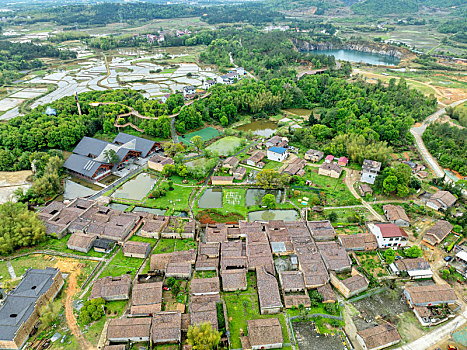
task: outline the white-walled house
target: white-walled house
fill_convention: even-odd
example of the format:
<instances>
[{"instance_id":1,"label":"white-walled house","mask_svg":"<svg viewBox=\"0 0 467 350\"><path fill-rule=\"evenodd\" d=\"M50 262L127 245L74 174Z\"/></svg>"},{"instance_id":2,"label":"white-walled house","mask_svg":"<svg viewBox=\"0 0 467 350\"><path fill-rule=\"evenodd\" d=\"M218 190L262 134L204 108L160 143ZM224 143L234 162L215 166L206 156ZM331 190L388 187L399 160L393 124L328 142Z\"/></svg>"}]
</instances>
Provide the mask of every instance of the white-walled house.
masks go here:
<instances>
[{"instance_id":1,"label":"white-walled house","mask_svg":"<svg viewBox=\"0 0 467 350\"><path fill-rule=\"evenodd\" d=\"M391 247L397 249L406 246L408 240L408 236L406 232L400 227L392 223L375 223L369 222L367 226L369 230L376 238L379 248L387 248Z\"/></svg>"},{"instance_id":2,"label":"white-walled house","mask_svg":"<svg viewBox=\"0 0 467 350\"><path fill-rule=\"evenodd\" d=\"M365 183L374 184L376 177L378 173L381 168L381 163L373 160L369 160L365 159L362 164L361 177L360 181Z\"/></svg>"},{"instance_id":3,"label":"white-walled house","mask_svg":"<svg viewBox=\"0 0 467 350\"><path fill-rule=\"evenodd\" d=\"M272 147L267 150L267 158L270 160L281 162L285 160L288 156L289 154L287 149L282 147Z\"/></svg>"}]
</instances>

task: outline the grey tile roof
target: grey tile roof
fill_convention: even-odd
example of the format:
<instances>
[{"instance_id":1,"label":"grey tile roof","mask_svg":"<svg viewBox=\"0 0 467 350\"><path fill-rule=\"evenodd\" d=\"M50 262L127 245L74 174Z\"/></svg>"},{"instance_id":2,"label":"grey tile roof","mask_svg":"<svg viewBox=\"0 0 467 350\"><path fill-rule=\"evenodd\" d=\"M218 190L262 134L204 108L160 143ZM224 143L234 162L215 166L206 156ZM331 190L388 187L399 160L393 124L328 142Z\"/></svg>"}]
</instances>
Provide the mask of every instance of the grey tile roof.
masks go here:
<instances>
[{"instance_id":1,"label":"grey tile roof","mask_svg":"<svg viewBox=\"0 0 467 350\"><path fill-rule=\"evenodd\" d=\"M91 177L94 175L101 165L106 164L101 162L100 162L82 155L76 154L71 154L69 158L64 162L64 167L70 170L78 173L84 176Z\"/></svg>"},{"instance_id":2,"label":"grey tile roof","mask_svg":"<svg viewBox=\"0 0 467 350\"><path fill-rule=\"evenodd\" d=\"M122 144L124 144L133 140L135 140L135 150L139 152L141 152L141 157L146 157L149 153L153 146L154 146L155 142L153 141L136 136L120 132L113 141L113 143Z\"/></svg>"},{"instance_id":3,"label":"grey tile roof","mask_svg":"<svg viewBox=\"0 0 467 350\"><path fill-rule=\"evenodd\" d=\"M74 147L73 153L88 157L89 154L94 155L95 157L99 156L106 146L110 144L110 143L105 141L85 136L78 144L75 148Z\"/></svg>"}]
</instances>

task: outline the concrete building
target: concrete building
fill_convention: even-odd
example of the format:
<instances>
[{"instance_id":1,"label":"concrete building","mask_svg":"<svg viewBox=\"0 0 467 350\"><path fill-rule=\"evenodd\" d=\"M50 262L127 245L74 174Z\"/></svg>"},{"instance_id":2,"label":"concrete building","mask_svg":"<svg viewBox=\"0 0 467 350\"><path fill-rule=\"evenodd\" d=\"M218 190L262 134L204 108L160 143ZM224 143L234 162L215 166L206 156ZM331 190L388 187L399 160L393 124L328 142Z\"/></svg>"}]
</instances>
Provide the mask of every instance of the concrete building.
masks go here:
<instances>
[{"instance_id":1,"label":"concrete building","mask_svg":"<svg viewBox=\"0 0 467 350\"><path fill-rule=\"evenodd\" d=\"M377 175L381 168L381 163L373 160L369 160L365 159L363 162L362 166L361 175L360 181L366 183L370 184L374 184Z\"/></svg>"},{"instance_id":2,"label":"concrete building","mask_svg":"<svg viewBox=\"0 0 467 350\"><path fill-rule=\"evenodd\" d=\"M308 161L317 162L319 162L324 157L324 153L321 151L310 149L304 155L304 159Z\"/></svg>"},{"instance_id":3,"label":"concrete building","mask_svg":"<svg viewBox=\"0 0 467 350\"><path fill-rule=\"evenodd\" d=\"M267 156L261 151L255 151L247 160L247 165L258 167L259 167L259 163Z\"/></svg>"},{"instance_id":4,"label":"concrete building","mask_svg":"<svg viewBox=\"0 0 467 350\"><path fill-rule=\"evenodd\" d=\"M422 279L432 278L433 273L432 272L429 264L427 260L421 257L417 258L397 260L390 264L390 268L392 272L398 275L406 274L412 279L417 279L424 278Z\"/></svg>"},{"instance_id":5,"label":"concrete building","mask_svg":"<svg viewBox=\"0 0 467 350\"><path fill-rule=\"evenodd\" d=\"M289 154L287 149L282 147L269 147L267 151L267 158L270 160L279 162L283 162L287 158Z\"/></svg>"},{"instance_id":6,"label":"concrete building","mask_svg":"<svg viewBox=\"0 0 467 350\"><path fill-rule=\"evenodd\" d=\"M392 223L371 223L371 222L366 224L370 232L375 236L378 243L378 248L389 248L391 247L397 249L406 246L408 240L408 236L404 230L398 226Z\"/></svg>"},{"instance_id":7,"label":"concrete building","mask_svg":"<svg viewBox=\"0 0 467 350\"><path fill-rule=\"evenodd\" d=\"M152 169L160 172L162 171L164 166L168 164L173 165L174 164L174 160L172 158L166 157L159 155L156 154L149 159L147 163L149 169Z\"/></svg>"}]
</instances>

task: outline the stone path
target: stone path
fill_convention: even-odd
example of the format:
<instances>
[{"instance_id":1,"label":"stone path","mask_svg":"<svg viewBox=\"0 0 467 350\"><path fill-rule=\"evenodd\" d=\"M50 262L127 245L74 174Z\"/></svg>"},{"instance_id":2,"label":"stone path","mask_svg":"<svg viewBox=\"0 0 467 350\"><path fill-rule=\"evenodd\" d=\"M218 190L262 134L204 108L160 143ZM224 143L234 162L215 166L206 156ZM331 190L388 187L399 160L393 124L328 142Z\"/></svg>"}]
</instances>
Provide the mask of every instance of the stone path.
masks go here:
<instances>
[{"instance_id":1,"label":"stone path","mask_svg":"<svg viewBox=\"0 0 467 350\"><path fill-rule=\"evenodd\" d=\"M6 261L6 264L8 268L9 273L12 279L16 279L17 277L15 272L13 266L12 266L10 261Z\"/></svg>"}]
</instances>

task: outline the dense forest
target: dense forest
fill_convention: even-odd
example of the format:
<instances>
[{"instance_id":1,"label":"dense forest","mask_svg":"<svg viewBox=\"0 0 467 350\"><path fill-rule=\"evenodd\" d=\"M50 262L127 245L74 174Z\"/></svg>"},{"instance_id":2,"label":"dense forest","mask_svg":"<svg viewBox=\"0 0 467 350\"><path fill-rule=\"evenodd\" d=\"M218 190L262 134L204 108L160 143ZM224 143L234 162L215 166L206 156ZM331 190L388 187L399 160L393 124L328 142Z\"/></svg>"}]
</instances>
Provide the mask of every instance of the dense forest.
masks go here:
<instances>
[{"instance_id":1,"label":"dense forest","mask_svg":"<svg viewBox=\"0 0 467 350\"><path fill-rule=\"evenodd\" d=\"M403 14L414 13L418 12L419 7L416 0L393 0L389 1L385 0L367 0L362 2L358 2L352 5L351 8L355 13L363 15L375 15L398 14Z\"/></svg>"},{"instance_id":2,"label":"dense forest","mask_svg":"<svg viewBox=\"0 0 467 350\"><path fill-rule=\"evenodd\" d=\"M50 44L38 45L31 43L14 43L4 40L0 40L0 85L7 84L25 75L19 71L23 71L33 69L40 68L44 65L38 58L52 58L67 59L76 58L76 53L68 50L60 50Z\"/></svg>"},{"instance_id":3,"label":"dense forest","mask_svg":"<svg viewBox=\"0 0 467 350\"><path fill-rule=\"evenodd\" d=\"M423 139L428 149L438 160L442 167L451 169L457 171L463 176L467 176L467 129L449 125L448 123L434 123L427 128L423 135Z\"/></svg>"}]
</instances>

